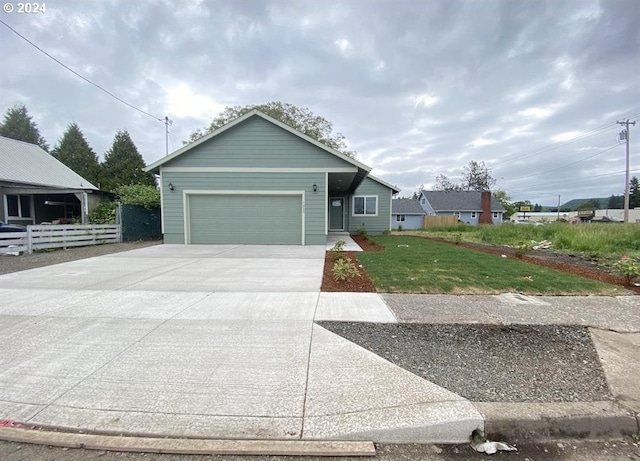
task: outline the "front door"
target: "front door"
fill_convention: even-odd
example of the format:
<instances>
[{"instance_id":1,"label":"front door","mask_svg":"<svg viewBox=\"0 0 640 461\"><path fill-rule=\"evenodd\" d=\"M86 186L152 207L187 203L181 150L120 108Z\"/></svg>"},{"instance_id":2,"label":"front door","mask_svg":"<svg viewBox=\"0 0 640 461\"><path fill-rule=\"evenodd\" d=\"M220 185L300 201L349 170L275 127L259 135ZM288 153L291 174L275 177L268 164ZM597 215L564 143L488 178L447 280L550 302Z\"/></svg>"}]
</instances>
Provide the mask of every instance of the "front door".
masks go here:
<instances>
[{"instance_id":1,"label":"front door","mask_svg":"<svg viewBox=\"0 0 640 461\"><path fill-rule=\"evenodd\" d=\"M344 198L331 198L329 205L329 230L334 231L344 231Z\"/></svg>"}]
</instances>

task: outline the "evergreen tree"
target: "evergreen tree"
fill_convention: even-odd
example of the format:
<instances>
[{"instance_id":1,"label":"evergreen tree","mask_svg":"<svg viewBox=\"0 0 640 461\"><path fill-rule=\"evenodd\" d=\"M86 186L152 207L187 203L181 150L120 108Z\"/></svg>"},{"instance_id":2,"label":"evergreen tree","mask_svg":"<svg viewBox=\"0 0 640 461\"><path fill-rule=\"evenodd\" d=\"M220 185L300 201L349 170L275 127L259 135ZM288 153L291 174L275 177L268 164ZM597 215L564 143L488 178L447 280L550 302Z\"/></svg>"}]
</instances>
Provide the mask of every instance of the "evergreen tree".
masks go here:
<instances>
[{"instance_id":1,"label":"evergreen tree","mask_svg":"<svg viewBox=\"0 0 640 461\"><path fill-rule=\"evenodd\" d=\"M78 125L74 122L69 125L51 153L54 157L94 185L99 186L99 181L100 167L98 158L87 142Z\"/></svg>"},{"instance_id":2,"label":"evergreen tree","mask_svg":"<svg viewBox=\"0 0 640 461\"><path fill-rule=\"evenodd\" d=\"M610 195L612 196L608 199L607 206L608 209L620 209L624 208L624 196L622 196Z\"/></svg>"},{"instance_id":3,"label":"evergreen tree","mask_svg":"<svg viewBox=\"0 0 640 461\"><path fill-rule=\"evenodd\" d=\"M119 130L115 136L111 149L106 152L104 160L102 164L102 190L115 192L118 187L137 184L155 186L156 184L154 176L150 173L144 171L145 163L137 148L126 130Z\"/></svg>"},{"instance_id":4,"label":"evergreen tree","mask_svg":"<svg viewBox=\"0 0 640 461\"><path fill-rule=\"evenodd\" d=\"M19 104L7 110L3 121L0 125L0 135L5 137L38 145L44 150L48 152L49 147L45 140L41 135L37 126L33 121L26 108L23 104Z\"/></svg>"},{"instance_id":5,"label":"evergreen tree","mask_svg":"<svg viewBox=\"0 0 640 461\"><path fill-rule=\"evenodd\" d=\"M634 176L630 181L630 196L629 198L630 208L640 207L640 189L638 177Z\"/></svg>"}]
</instances>

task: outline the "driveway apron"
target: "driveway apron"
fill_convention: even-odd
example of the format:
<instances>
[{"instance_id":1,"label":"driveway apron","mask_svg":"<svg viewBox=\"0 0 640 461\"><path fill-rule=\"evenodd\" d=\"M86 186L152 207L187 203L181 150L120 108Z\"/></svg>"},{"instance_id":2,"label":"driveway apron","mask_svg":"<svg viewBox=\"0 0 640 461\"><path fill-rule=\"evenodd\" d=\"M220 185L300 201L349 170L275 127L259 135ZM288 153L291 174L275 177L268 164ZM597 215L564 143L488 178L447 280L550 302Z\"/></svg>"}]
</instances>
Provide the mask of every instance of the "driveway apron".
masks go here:
<instances>
[{"instance_id":1,"label":"driveway apron","mask_svg":"<svg viewBox=\"0 0 640 461\"><path fill-rule=\"evenodd\" d=\"M0 330L6 346L0 359L0 417L30 423L99 431L218 438L287 439L370 439L382 442L461 442L483 421L481 416L469 401L412 374L314 324L314 320L396 322L379 294L320 294L325 248L296 246L160 245L151 247L0 276Z\"/></svg>"}]
</instances>

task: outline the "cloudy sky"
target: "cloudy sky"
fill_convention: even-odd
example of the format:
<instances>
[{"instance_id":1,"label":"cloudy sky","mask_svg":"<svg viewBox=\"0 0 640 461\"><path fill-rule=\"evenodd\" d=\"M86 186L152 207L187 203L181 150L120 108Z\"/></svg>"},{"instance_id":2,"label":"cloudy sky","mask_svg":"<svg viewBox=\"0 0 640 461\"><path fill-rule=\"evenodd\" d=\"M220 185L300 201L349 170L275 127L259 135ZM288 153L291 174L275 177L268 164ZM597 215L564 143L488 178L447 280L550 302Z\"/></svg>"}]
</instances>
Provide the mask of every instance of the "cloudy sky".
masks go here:
<instances>
[{"instance_id":1,"label":"cloudy sky","mask_svg":"<svg viewBox=\"0 0 640 461\"><path fill-rule=\"evenodd\" d=\"M18 1L8 0L15 7L13 13L0 12L0 19L60 61L127 102L159 118L171 118L169 150L177 150L192 130L205 127L226 105L243 105L277 100L303 106L328 119L376 175L400 187L409 196L421 183L430 188L439 172L457 181L469 160L484 161L501 187L513 197L551 205L573 199L624 193L624 146L618 139L620 119L640 120L640 0L513 0L499 1L425 0L261 1L257 0L201 1L94 1L48 0L44 14L17 14ZM24 103L52 148L69 122L77 122L94 150L102 157L118 129L127 128L148 165L165 154L164 124L115 100L74 75L0 24L0 112L18 103ZM631 128L631 173L640 176L640 123Z\"/></svg>"}]
</instances>

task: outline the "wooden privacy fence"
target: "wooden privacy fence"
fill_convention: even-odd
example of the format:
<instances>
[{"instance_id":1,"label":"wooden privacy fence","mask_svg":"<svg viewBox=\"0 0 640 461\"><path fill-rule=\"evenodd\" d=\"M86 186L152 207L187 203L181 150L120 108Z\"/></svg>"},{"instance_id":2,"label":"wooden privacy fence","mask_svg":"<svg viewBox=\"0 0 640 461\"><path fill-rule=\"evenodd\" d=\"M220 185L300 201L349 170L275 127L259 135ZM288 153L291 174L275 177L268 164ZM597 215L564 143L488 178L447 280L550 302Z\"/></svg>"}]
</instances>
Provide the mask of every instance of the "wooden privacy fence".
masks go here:
<instances>
[{"instance_id":1,"label":"wooden privacy fence","mask_svg":"<svg viewBox=\"0 0 640 461\"><path fill-rule=\"evenodd\" d=\"M85 246L109 243L121 243L121 225L113 225L101 224L99 225L33 225L27 226L27 232L9 233L0 233L0 254L25 252L31 254L34 250Z\"/></svg>"},{"instance_id":2,"label":"wooden privacy fence","mask_svg":"<svg viewBox=\"0 0 640 461\"><path fill-rule=\"evenodd\" d=\"M453 215L443 215L439 216L423 216L423 229L426 229L437 226L448 226L455 225L459 222L457 216Z\"/></svg>"}]
</instances>

